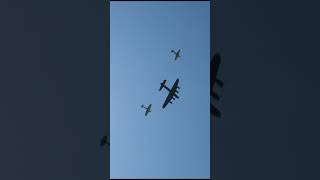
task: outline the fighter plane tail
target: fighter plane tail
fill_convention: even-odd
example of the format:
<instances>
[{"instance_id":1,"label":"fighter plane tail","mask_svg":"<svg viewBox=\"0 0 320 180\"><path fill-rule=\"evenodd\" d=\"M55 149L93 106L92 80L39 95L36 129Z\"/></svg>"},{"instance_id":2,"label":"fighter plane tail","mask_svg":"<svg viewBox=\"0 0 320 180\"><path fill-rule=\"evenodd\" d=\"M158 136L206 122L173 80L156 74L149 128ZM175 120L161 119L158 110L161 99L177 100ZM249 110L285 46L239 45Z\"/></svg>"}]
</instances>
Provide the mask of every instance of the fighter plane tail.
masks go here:
<instances>
[{"instance_id":1,"label":"fighter plane tail","mask_svg":"<svg viewBox=\"0 0 320 180\"><path fill-rule=\"evenodd\" d=\"M160 92L165 85L166 80L165 80L159 85L161 85L159 90Z\"/></svg>"},{"instance_id":2,"label":"fighter plane tail","mask_svg":"<svg viewBox=\"0 0 320 180\"><path fill-rule=\"evenodd\" d=\"M142 108L145 106L142 104L141 107Z\"/></svg>"}]
</instances>

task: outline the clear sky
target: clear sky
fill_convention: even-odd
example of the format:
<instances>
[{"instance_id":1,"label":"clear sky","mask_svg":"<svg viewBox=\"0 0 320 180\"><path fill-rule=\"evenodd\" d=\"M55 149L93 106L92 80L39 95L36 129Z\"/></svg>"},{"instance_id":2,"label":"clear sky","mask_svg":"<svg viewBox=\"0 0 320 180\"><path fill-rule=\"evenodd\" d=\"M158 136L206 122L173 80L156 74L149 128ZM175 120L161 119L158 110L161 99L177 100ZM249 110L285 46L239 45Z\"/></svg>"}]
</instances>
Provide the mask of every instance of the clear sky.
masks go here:
<instances>
[{"instance_id":1,"label":"clear sky","mask_svg":"<svg viewBox=\"0 0 320 180\"><path fill-rule=\"evenodd\" d=\"M111 144L110 151L110 168L111 178L210 178L210 124L209 99L210 25L210 1L205 2L111 2L110 11L110 43L111 49L110 78L111 82L110 91L111 95L110 124L111 128L110 137ZM158 91L161 81L167 80L166 85L170 88L178 77L180 81L179 98L163 110L162 106L168 93L165 89ZM145 109L140 108L142 104L147 105L152 104L151 113L144 117ZM174 62L174 54L169 51L181 49L181 58Z\"/></svg>"}]
</instances>

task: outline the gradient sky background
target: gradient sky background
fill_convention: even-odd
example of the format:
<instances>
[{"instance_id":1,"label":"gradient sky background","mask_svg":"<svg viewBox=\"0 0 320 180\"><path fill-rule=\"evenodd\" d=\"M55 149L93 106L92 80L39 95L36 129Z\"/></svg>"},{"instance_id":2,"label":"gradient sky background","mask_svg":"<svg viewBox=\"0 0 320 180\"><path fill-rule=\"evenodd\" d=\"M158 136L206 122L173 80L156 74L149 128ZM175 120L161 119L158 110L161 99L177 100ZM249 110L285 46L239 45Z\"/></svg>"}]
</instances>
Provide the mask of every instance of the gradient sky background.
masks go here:
<instances>
[{"instance_id":1,"label":"gradient sky background","mask_svg":"<svg viewBox=\"0 0 320 180\"><path fill-rule=\"evenodd\" d=\"M110 152L111 178L209 178L210 172L210 123L209 104L210 14L210 2L111 2L110 11L110 46L111 92L110 103L111 148ZM174 101L162 110L162 106L168 93L166 90L158 91L161 82L166 79L166 85L170 88L178 77L180 81L179 99ZM144 117L145 109L140 108L142 103L146 106L152 103L151 113ZM174 61L174 54L169 51L181 49L181 57L178 61Z\"/></svg>"},{"instance_id":2,"label":"gradient sky background","mask_svg":"<svg viewBox=\"0 0 320 180\"><path fill-rule=\"evenodd\" d=\"M14 1L2 0L0 4L1 36L0 47L0 80L1 84L0 93L0 134L1 147L0 180L22 179L27 180L73 180L104 179L109 168L104 166L105 160L103 153L108 153L107 148L99 147L99 141L105 129L105 119L97 120L97 95L103 101L103 75L104 51L109 51L109 46L105 47L104 1L80 0L54 0L50 1L36 0L26 1L18 0ZM215 33L217 48L222 54L221 78L225 83L221 100L219 104L224 118L217 120L217 180L284 180L319 179L320 146L319 141L320 133L319 129L320 75L319 47L320 37L319 10L320 2L291 0L276 1L236 0L217 0L215 11ZM137 122L144 120L140 107L141 103L155 102L148 95L133 105L142 119L133 119ZM177 109L187 97L185 95L166 110ZM165 92L157 92L160 82L156 82L152 87L156 96L164 96ZM187 93L186 82L181 82L182 94ZM154 109L150 117L155 118L158 109ZM172 86L175 76L167 82ZM99 111L99 117L103 117L103 111ZM162 53L169 53L169 47ZM149 119L153 123L159 121ZM187 150L194 146L189 145ZM97 69L102 75L97 74Z\"/></svg>"}]
</instances>

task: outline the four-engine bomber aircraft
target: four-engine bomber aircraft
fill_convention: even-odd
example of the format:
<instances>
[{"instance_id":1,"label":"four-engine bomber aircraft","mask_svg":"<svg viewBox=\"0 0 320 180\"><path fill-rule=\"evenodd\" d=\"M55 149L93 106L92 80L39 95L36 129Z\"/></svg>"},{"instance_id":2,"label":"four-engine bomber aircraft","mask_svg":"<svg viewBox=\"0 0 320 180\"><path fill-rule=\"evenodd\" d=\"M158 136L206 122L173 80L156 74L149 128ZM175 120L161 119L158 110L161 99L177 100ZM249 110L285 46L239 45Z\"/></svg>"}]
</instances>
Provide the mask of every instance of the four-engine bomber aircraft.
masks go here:
<instances>
[{"instance_id":1,"label":"four-engine bomber aircraft","mask_svg":"<svg viewBox=\"0 0 320 180\"><path fill-rule=\"evenodd\" d=\"M180 56L180 49L176 52L173 50L170 51L175 54L175 60L177 60Z\"/></svg>"},{"instance_id":2,"label":"four-engine bomber aircraft","mask_svg":"<svg viewBox=\"0 0 320 180\"><path fill-rule=\"evenodd\" d=\"M180 89L179 85L178 87L179 79L177 79L171 89L168 88L165 84L166 80L164 80L161 84L159 91L161 91L163 87L167 90L169 91L169 93L163 105L163 108L165 108L169 102L170 103L172 104L172 100L171 102L172 99L175 100L175 98L179 98L179 96L175 93L179 93L177 89Z\"/></svg>"},{"instance_id":3,"label":"four-engine bomber aircraft","mask_svg":"<svg viewBox=\"0 0 320 180\"><path fill-rule=\"evenodd\" d=\"M210 94L214 99L219 100L220 96L216 93L214 92L214 88L215 82L219 87L223 87L223 82L219 79L217 77L218 70L221 62L221 58L219 53L215 53L210 63ZM172 100L174 100L180 97L176 94L180 92L176 89L181 89L178 85L179 81L179 77L175 82L171 89L170 89L165 85L166 81L165 79L163 82L159 85L161 85L159 91L160 91L164 88L169 91L169 93L165 100L164 104L163 104L162 108L166 107L168 103L172 104ZM214 116L221 117L221 113L216 107L211 104L210 105L210 111ZM141 104L141 108L145 108L146 110L145 115L146 117L149 112L151 112L151 108L152 104L151 104L147 107ZM177 60L180 56L180 49L176 52L173 50L170 51L176 55L175 60Z\"/></svg>"},{"instance_id":4,"label":"four-engine bomber aircraft","mask_svg":"<svg viewBox=\"0 0 320 180\"><path fill-rule=\"evenodd\" d=\"M221 87L223 86L223 82L221 80L217 79L217 75L218 69L220 65L221 61L221 58L219 53L215 53L210 63L210 93L213 98L217 100L221 99L220 98L214 91L214 87L215 83L219 86ZM211 112L214 116L221 117L221 113L220 112L217 108L212 105L210 105L210 110Z\"/></svg>"},{"instance_id":5,"label":"four-engine bomber aircraft","mask_svg":"<svg viewBox=\"0 0 320 180\"><path fill-rule=\"evenodd\" d=\"M141 108L145 108L146 110L145 115L146 117L148 113L151 112L151 108L152 104L151 104L147 107L145 107L142 103Z\"/></svg>"}]
</instances>

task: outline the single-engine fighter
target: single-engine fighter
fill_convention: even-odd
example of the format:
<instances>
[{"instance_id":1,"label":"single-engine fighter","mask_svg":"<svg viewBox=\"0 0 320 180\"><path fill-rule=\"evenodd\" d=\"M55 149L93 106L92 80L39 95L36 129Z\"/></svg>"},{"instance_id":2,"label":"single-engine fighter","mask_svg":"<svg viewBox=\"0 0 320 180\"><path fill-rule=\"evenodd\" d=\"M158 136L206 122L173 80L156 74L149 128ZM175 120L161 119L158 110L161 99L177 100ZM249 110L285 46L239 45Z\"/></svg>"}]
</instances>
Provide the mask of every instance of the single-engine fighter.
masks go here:
<instances>
[{"instance_id":1,"label":"single-engine fighter","mask_svg":"<svg viewBox=\"0 0 320 180\"><path fill-rule=\"evenodd\" d=\"M152 104L151 104L147 107L145 107L142 103L141 108L145 108L146 110L145 115L146 117L148 113L151 112L151 108Z\"/></svg>"},{"instance_id":2,"label":"single-engine fighter","mask_svg":"<svg viewBox=\"0 0 320 180\"><path fill-rule=\"evenodd\" d=\"M219 100L220 98L220 96L216 93L214 92L214 88L215 82L219 87L223 87L223 82L217 78L217 73L221 62L221 58L219 53L215 53L210 63L210 94L214 99ZM210 106L210 110L213 115L217 117L221 117L221 113L220 112L215 106L211 105Z\"/></svg>"},{"instance_id":3,"label":"single-engine fighter","mask_svg":"<svg viewBox=\"0 0 320 180\"><path fill-rule=\"evenodd\" d=\"M108 141L108 137L107 136L103 136L100 142L100 146L104 146L106 143L109 147L110 146L110 142Z\"/></svg>"},{"instance_id":4,"label":"single-engine fighter","mask_svg":"<svg viewBox=\"0 0 320 180\"><path fill-rule=\"evenodd\" d=\"M169 91L169 93L163 105L163 109L164 108L166 107L168 103L171 103L172 105L172 100L171 102L172 99L175 100L175 98L179 98L179 96L175 93L179 93L180 92L176 89L180 89L179 85L178 87L179 79L177 79L171 89L168 88L165 84L166 80L164 80L161 84L159 91L160 91L164 88Z\"/></svg>"},{"instance_id":5,"label":"single-engine fighter","mask_svg":"<svg viewBox=\"0 0 320 180\"><path fill-rule=\"evenodd\" d=\"M176 52L173 50L170 51L175 54L175 60L177 60L180 56L180 49Z\"/></svg>"}]
</instances>

